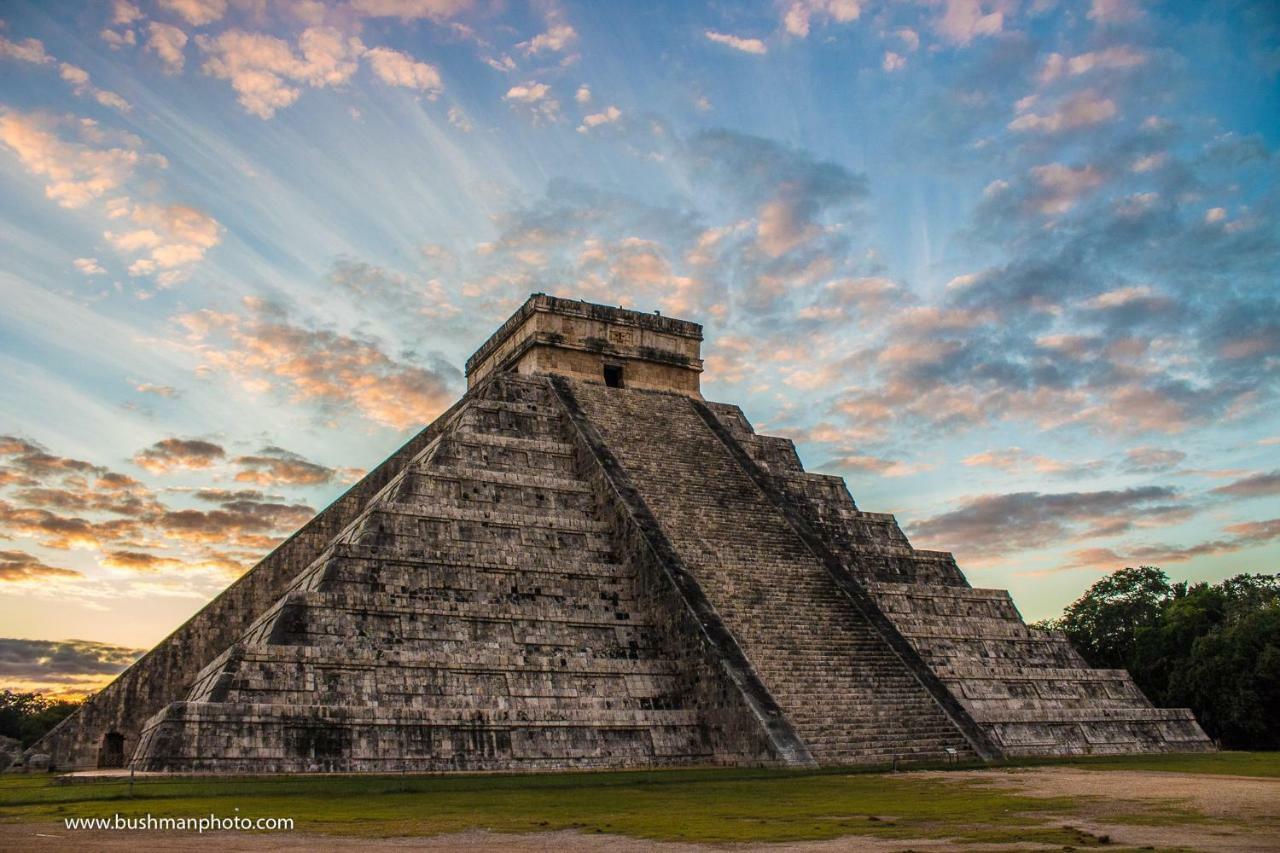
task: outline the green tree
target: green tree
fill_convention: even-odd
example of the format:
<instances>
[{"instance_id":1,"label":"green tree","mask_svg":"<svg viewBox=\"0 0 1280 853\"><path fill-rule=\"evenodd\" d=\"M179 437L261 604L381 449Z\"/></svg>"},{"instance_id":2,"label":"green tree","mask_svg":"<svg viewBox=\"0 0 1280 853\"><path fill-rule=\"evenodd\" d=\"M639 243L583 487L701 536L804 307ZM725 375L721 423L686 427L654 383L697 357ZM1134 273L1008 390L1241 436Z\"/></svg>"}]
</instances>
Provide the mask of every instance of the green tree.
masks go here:
<instances>
[{"instance_id":1,"label":"green tree","mask_svg":"<svg viewBox=\"0 0 1280 853\"><path fill-rule=\"evenodd\" d=\"M1155 567L1127 568L1097 582L1049 626L1063 629L1090 665L1125 668L1148 697L1157 705L1190 707L1207 733L1227 746L1237 748L1280 747L1280 575L1242 574L1215 584L1170 584L1162 571Z\"/></svg>"},{"instance_id":2,"label":"green tree","mask_svg":"<svg viewBox=\"0 0 1280 853\"><path fill-rule=\"evenodd\" d=\"M1198 583L1194 586L1174 585L1172 596L1166 600L1156 621L1137 630L1132 651L1122 665L1130 671L1138 685L1153 703L1162 706L1186 705L1171 692L1171 679L1186 666L1196 639L1220 628L1226 617L1228 598L1220 588Z\"/></svg>"},{"instance_id":3,"label":"green tree","mask_svg":"<svg viewBox=\"0 0 1280 853\"><path fill-rule=\"evenodd\" d=\"M1140 630L1154 626L1159 622L1164 606L1175 592L1165 573L1157 567L1144 566L1137 568L1126 568L1098 581L1079 599L1068 607L1057 624L1068 636L1079 652L1092 666L1110 668L1125 668L1132 658Z\"/></svg>"},{"instance_id":4,"label":"green tree","mask_svg":"<svg viewBox=\"0 0 1280 853\"><path fill-rule=\"evenodd\" d=\"M79 703L62 700L51 700L39 693L4 690L0 692L0 735L11 737L21 740L24 746L30 746L67 716L79 707Z\"/></svg>"},{"instance_id":5,"label":"green tree","mask_svg":"<svg viewBox=\"0 0 1280 853\"><path fill-rule=\"evenodd\" d=\"M1173 702L1192 708L1205 730L1225 745L1236 748L1275 748L1280 745L1280 609L1270 606L1245 613L1222 628L1196 637L1184 664L1171 674L1168 696Z\"/></svg>"}]
</instances>

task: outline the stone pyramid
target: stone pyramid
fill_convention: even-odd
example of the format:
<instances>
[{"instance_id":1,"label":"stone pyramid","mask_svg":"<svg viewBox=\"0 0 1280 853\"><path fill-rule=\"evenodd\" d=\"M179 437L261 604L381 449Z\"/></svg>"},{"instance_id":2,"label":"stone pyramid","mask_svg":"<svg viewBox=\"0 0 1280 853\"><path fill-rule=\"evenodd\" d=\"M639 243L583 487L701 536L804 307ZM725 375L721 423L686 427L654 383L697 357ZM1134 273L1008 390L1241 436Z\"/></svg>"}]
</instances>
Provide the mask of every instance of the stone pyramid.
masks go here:
<instances>
[{"instance_id":1,"label":"stone pyramid","mask_svg":"<svg viewBox=\"0 0 1280 853\"><path fill-rule=\"evenodd\" d=\"M971 588L950 554L913 549L891 515L860 511L840 478L804 472L791 441L757 434L737 406L704 402L699 393L701 327L695 323L537 294L529 299L467 362L468 391L459 402L49 734L39 746L59 768L129 765L139 770L240 772L534 770L706 764L830 765L1033 755L1205 750L1212 747L1187 709L1154 709L1124 671L1089 669L1063 636L1027 627L1006 591Z\"/></svg>"}]
</instances>

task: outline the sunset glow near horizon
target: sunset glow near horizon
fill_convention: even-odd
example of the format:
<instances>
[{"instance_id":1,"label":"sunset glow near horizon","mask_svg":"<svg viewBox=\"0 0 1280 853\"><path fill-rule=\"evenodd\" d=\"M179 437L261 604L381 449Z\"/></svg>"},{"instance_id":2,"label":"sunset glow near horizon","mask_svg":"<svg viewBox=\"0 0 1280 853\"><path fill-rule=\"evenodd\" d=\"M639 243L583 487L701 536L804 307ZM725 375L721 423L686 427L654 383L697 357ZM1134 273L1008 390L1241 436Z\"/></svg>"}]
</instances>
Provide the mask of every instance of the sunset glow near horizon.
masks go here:
<instances>
[{"instance_id":1,"label":"sunset glow near horizon","mask_svg":"<svg viewBox=\"0 0 1280 853\"><path fill-rule=\"evenodd\" d=\"M844 476L861 509L894 513L916 547L952 550L975 587L1008 587L1028 620L1053 616L1103 574L1128 565L1159 565L1178 581L1275 571L1280 550L1280 157L1280 11L1273 2L1143 3L1126 0L803 0L733 4L504 2L477 0L120 0L98 4L6 2L0 9L0 633L0 687L83 694L155 643L464 393L463 361L533 291L684 317L705 324L703 394L740 405L760 432L794 438L808 469Z\"/></svg>"}]
</instances>

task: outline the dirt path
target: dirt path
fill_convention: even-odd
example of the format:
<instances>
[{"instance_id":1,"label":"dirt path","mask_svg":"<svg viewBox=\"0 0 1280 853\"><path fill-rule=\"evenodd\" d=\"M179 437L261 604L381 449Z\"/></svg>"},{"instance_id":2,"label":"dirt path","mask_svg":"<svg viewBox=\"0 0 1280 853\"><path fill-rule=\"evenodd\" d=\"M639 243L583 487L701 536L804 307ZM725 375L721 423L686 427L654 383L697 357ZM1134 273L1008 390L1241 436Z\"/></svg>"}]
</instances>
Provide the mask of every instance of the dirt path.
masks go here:
<instances>
[{"instance_id":1,"label":"dirt path","mask_svg":"<svg viewBox=\"0 0 1280 853\"><path fill-rule=\"evenodd\" d=\"M1113 844L1161 847L1178 847L1209 851L1251 851L1280 850L1280 779L1236 776L1135 771L1094 771L1065 767L1050 767L950 773L920 773L924 777L947 780L967 779L1004 788L1030 797L1067 797L1088 799L1085 818L1061 822L1098 836L1107 835ZM1170 820L1167 825L1143 825L1115 819L1151 813L1184 814L1189 811L1200 813L1202 820Z\"/></svg>"},{"instance_id":2,"label":"dirt path","mask_svg":"<svg viewBox=\"0 0 1280 853\"><path fill-rule=\"evenodd\" d=\"M180 850L209 850L259 853L263 851L391 851L421 850L438 851L501 851L508 853L659 853L840 853L851 850L890 853L897 851L1012 851L1059 851L1061 846L1031 845L971 845L958 847L946 841L934 839L885 840L854 836L817 842L709 845L646 841L608 834L587 835L570 831L516 835L500 834L480 830L421 838L363 839L294 833L257 836L232 833L207 833L203 835L160 833L63 832L60 828L0 824L0 849L10 853L64 850L72 847L109 853L151 853Z\"/></svg>"},{"instance_id":3,"label":"dirt path","mask_svg":"<svg viewBox=\"0 0 1280 853\"><path fill-rule=\"evenodd\" d=\"M1280 849L1280 779L1155 772L1096 771L1054 767L910 774L916 778L979 782L1033 797L1068 797L1078 799L1082 814L1066 819L1055 816L1050 821L1108 838L1111 847L1177 848L1232 853ZM68 831L52 823L0 823L0 851L52 851L72 848L133 853L180 850L259 851L301 851L362 850L369 851L440 850L581 853L660 851L667 853L707 853L711 851L790 853L831 853L835 851L1058 850L1063 848L1032 843L1012 845L961 845L938 839L885 840L854 836L829 841L762 845L705 845L651 842L615 836L564 831L521 835L501 835L478 830L434 837L378 839L338 837L301 833L250 834ZM1137 816L1147 816L1153 824L1133 823Z\"/></svg>"}]
</instances>

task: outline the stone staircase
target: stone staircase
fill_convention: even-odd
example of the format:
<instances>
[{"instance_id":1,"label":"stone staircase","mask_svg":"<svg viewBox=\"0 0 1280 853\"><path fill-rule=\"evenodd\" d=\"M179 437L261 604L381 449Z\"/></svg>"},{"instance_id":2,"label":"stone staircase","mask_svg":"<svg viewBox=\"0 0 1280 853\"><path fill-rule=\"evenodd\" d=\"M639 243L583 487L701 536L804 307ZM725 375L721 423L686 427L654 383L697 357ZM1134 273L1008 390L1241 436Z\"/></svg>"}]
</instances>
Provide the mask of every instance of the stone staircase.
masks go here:
<instances>
[{"instance_id":1,"label":"stone staircase","mask_svg":"<svg viewBox=\"0 0 1280 853\"><path fill-rule=\"evenodd\" d=\"M712 403L707 406L779 488L804 514L826 543L851 568L888 618L1005 755L1088 754L1203 750L1213 748L1187 709L1154 709L1126 671L1090 669L1063 634L1027 627L1007 591L971 588L950 553L913 549L892 515L860 511L840 478L804 472L791 441L756 434L738 406Z\"/></svg>"},{"instance_id":2,"label":"stone staircase","mask_svg":"<svg viewBox=\"0 0 1280 853\"><path fill-rule=\"evenodd\" d=\"M642 497L797 732L818 762L828 764L905 760L940 760L952 755L973 756L969 744L875 629L861 617L810 550L748 477L685 397L599 387L575 382L572 393L636 484Z\"/></svg>"},{"instance_id":3,"label":"stone staircase","mask_svg":"<svg viewBox=\"0 0 1280 853\"><path fill-rule=\"evenodd\" d=\"M572 446L564 440L563 414L542 381L501 376L459 412L450 428L398 476L233 646L203 671L183 702L172 704L149 722L134 764L138 769L240 772L332 770L495 770L645 766L706 762L710 757L702 720L681 689L682 662L670 659L636 598L634 570L614 552L608 524L601 520L595 497L577 471Z\"/></svg>"}]
</instances>

